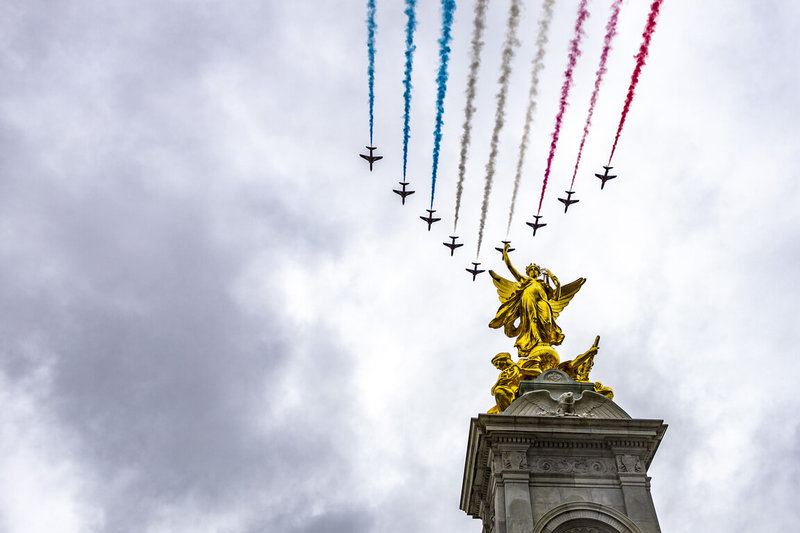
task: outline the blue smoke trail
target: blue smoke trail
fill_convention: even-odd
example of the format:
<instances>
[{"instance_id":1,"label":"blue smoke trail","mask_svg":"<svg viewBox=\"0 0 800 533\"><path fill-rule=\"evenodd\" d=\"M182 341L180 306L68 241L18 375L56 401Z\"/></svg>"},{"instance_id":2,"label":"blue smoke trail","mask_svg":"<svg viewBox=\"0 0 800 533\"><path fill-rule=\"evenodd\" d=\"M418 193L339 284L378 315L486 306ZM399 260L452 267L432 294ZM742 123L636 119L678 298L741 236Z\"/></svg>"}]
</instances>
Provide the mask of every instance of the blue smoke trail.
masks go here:
<instances>
[{"instance_id":1,"label":"blue smoke trail","mask_svg":"<svg viewBox=\"0 0 800 533\"><path fill-rule=\"evenodd\" d=\"M370 146L373 146L374 100L374 89L375 73L374 69L375 61L375 34L377 26L375 20L376 11L375 0L368 0L367 5L368 16L367 20L368 38L367 42L368 50L368 66L369 102L369 126Z\"/></svg>"},{"instance_id":2,"label":"blue smoke trail","mask_svg":"<svg viewBox=\"0 0 800 533\"><path fill-rule=\"evenodd\" d=\"M447 68L449 59L451 34L451 29L454 12L456 7L455 0L442 0L443 17L442 30L442 35L439 40L440 48L440 65L437 77L437 94L436 107L437 111L436 116L434 134L433 163L432 175L431 208L432 210L434 199L439 157L440 146L442 134L441 132L443 121L444 106L443 105L446 91L448 76Z\"/></svg>"},{"instance_id":3,"label":"blue smoke trail","mask_svg":"<svg viewBox=\"0 0 800 533\"><path fill-rule=\"evenodd\" d=\"M404 106L403 147L403 181L406 182L407 157L410 126L409 127L411 96L411 77L415 47L413 38L416 27L416 21L415 14L416 0L406 0L406 6L405 13L408 18L406 29L406 45L405 58L406 58L403 84L404 86Z\"/></svg>"}]
</instances>

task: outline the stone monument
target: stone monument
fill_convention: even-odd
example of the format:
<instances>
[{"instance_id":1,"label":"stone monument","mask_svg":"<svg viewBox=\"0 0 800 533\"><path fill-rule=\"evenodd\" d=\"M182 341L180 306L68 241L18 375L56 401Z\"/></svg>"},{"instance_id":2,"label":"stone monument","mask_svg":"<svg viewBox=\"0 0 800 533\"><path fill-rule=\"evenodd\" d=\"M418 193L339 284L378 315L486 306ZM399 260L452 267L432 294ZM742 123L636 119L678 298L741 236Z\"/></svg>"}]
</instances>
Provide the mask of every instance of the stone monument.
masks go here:
<instances>
[{"instance_id":1,"label":"stone monument","mask_svg":"<svg viewBox=\"0 0 800 533\"><path fill-rule=\"evenodd\" d=\"M553 346L561 343L563 335L554 320L585 281L582 277L562 288L552 272L530 264L524 277L511 266L505 246L504 260L517 281L511 282L490 271L502 303L490 327L503 327L507 336L516 338L519 360L515 363L508 352L499 354L491 360L501 372L491 391L496 403L488 412L471 419L460 505L461 510L483 522L483 533L659 533L660 529L650 492L650 479L647 472L667 427L661 420L633 419L613 401L613 391L599 382L589 382L589 375L599 344L599 336L591 348L571 361L561 362Z\"/></svg>"}]
</instances>

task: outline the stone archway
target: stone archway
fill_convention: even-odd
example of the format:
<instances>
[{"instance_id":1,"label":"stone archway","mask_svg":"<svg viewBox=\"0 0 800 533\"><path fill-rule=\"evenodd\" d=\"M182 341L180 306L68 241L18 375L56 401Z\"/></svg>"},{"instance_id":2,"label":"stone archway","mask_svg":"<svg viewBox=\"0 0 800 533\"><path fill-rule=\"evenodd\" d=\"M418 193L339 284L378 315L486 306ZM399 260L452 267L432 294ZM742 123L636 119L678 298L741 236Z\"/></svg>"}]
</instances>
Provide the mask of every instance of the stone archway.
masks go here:
<instances>
[{"instance_id":1,"label":"stone archway","mask_svg":"<svg viewBox=\"0 0 800 533\"><path fill-rule=\"evenodd\" d=\"M626 516L615 509L591 502L575 502L562 505L553 509L544 515L533 529L533 533L642 533L640 529Z\"/></svg>"}]
</instances>

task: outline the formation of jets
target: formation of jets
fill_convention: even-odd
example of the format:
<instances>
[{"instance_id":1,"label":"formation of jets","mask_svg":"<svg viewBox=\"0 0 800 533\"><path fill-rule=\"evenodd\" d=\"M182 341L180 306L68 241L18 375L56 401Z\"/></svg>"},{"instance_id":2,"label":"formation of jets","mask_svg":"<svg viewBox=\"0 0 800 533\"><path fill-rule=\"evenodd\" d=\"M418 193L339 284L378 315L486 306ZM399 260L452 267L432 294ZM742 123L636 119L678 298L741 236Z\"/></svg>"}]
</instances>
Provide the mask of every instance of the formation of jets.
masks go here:
<instances>
[{"instance_id":1,"label":"formation of jets","mask_svg":"<svg viewBox=\"0 0 800 533\"><path fill-rule=\"evenodd\" d=\"M365 146L369 150L369 154L359 154L361 158L365 159L369 163L370 171L374 170L373 169L373 163L383 158L383 156L377 156L372 154L377 148L373 146Z\"/></svg>"},{"instance_id":2,"label":"formation of jets","mask_svg":"<svg viewBox=\"0 0 800 533\"><path fill-rule=\"evenodd\" d=\"M478 268L479 262L472 262L473 267L471 269L469 268L466 269L467 272L471 273L473 277L474 282L478 274L485 272L485 270L479 269Z\"/></svg>"},{"instance_id":3,"label":"formation of jets","mask_svg":"<svg viewBox=\"0 0 800 533\"><path fill-rule=\"evenodd\" d=\"M402 186L402 190L393 189L393 192L400 195L401 199L402 205L404 205L406 197L416 192L412 190L406 190L406 186L410 184L406 182L398 182Z\"/></svg>"},{"instance_id":4,"label":"formation of jets","mask_svg":"<svg viewBox=\"0 0 800 533\"><path fill-rule=\"evenodd\" d=\"M596 172L595 176L601 180L601 190L602 190L607 180L613 179L617 177L616 175L611 175L611 176L607 173L614 167L608 166L602 166L605 170L604 174L597 174Z\"/></svg>"},{"instance_id":5,"label":"formation of jets","mask_svg":"<svg viewBox=\"0 0 800 533\"><path fill-rule=\"evenodd\" d=\"M376 146L366 146L369 153L358 155L369 163L370 171L374 170L372 165L384 157L375 154ZM393 189L393 192L401 197L401 202L404 206L407 197L416 191L405 188L411 184L405 181L400 181L401 189ZM427 228L430 232L432 224L442 219L434 216L435 209L426 209L427 214L419 218L427 223ZM616 175L609 175L609 171L614 167L603 165L604 174L595 173L595 176L601 180L601 190L607 181L616 178ZM534 222L526 222L533 230L533 237L538 230L548 224L540 221L542 215L533 215ZM566 190L567 197L557 199L564 204L566 213L570 205L580 201L571 197L576 191ZM444 242L443 245L449 248L452 257L456 248L461 247L465 244L456 242L459 236L449 236L450 242ZM472 262L472 267L464 269L471 274L474 282L479 274L486 271L479 268L480 262ZM510 241L501 241L503 245L510 245ZM503 247L496 247L496 251L503 252ZM509 248L508 252L514 251L514 248Z\"/></svg>"},{"instance_id":6,"label":"formation of jets","mask_svg":"<svg viewBox=\"0 0 800 533\"><path fill-rule=\"evenodd\" d=\"M558 201L564 203L565 207L565 214L567 211L568 207L572 204L579 202L580 201L576 199L572 199L572 194L574 194L574 191L569 190L564 192L568 193L567 194L567 198L558 198Z\"/></svg>"},{"instance_id":7,"label":"formation of jets","mask_svg":"<svg viewBox=\"0 0 800 533\"><path fill-rule=\"evenodd\" d=\"M450 236L451 241L450 243L444 242L443 245L449 248L450 248L450 253L451 257L452 257L456 248L463 246L463 243L458 243L458 245L455 241L459 238L456 236Z\"/></svg>"},{"instance_id":8,"label":"formation of jets","mask_svg":"<svg viewBox=\"0 0 800 533\"><path fill-rule=\"evenodd\" d=\"M431 227L432 224L436 222L441 220L441 218L434 218L432 214L436 211L432 209L426 209L429 215L425 216L420 216L420 218L428 224L428 231L430 231Z\"/></svg>"}]
</instances>

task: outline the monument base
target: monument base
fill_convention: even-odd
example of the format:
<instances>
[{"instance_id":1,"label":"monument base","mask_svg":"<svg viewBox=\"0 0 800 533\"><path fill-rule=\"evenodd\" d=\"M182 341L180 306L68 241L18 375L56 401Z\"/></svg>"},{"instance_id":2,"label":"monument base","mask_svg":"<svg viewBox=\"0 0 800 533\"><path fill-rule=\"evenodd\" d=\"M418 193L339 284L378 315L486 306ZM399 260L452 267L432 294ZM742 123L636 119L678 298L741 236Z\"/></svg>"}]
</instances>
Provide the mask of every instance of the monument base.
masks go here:
<instances>
[{"instance_id":1,"label":"monument base","mask_svg":"<svg viewBox=\"0 0 800 533\"><path fill-rule=\"evenodd\" d=\"M650 480L647 471L667 427L661 420L633 419L611 400L588 389L589 384L575 382L562 371L553 369L544 372L536 380L521 383L519 397L501 414L482 414L471 420L460 508L473 517L483 521L483 533L661 533L650 492Z\"/></svg>"}]
</instances>

